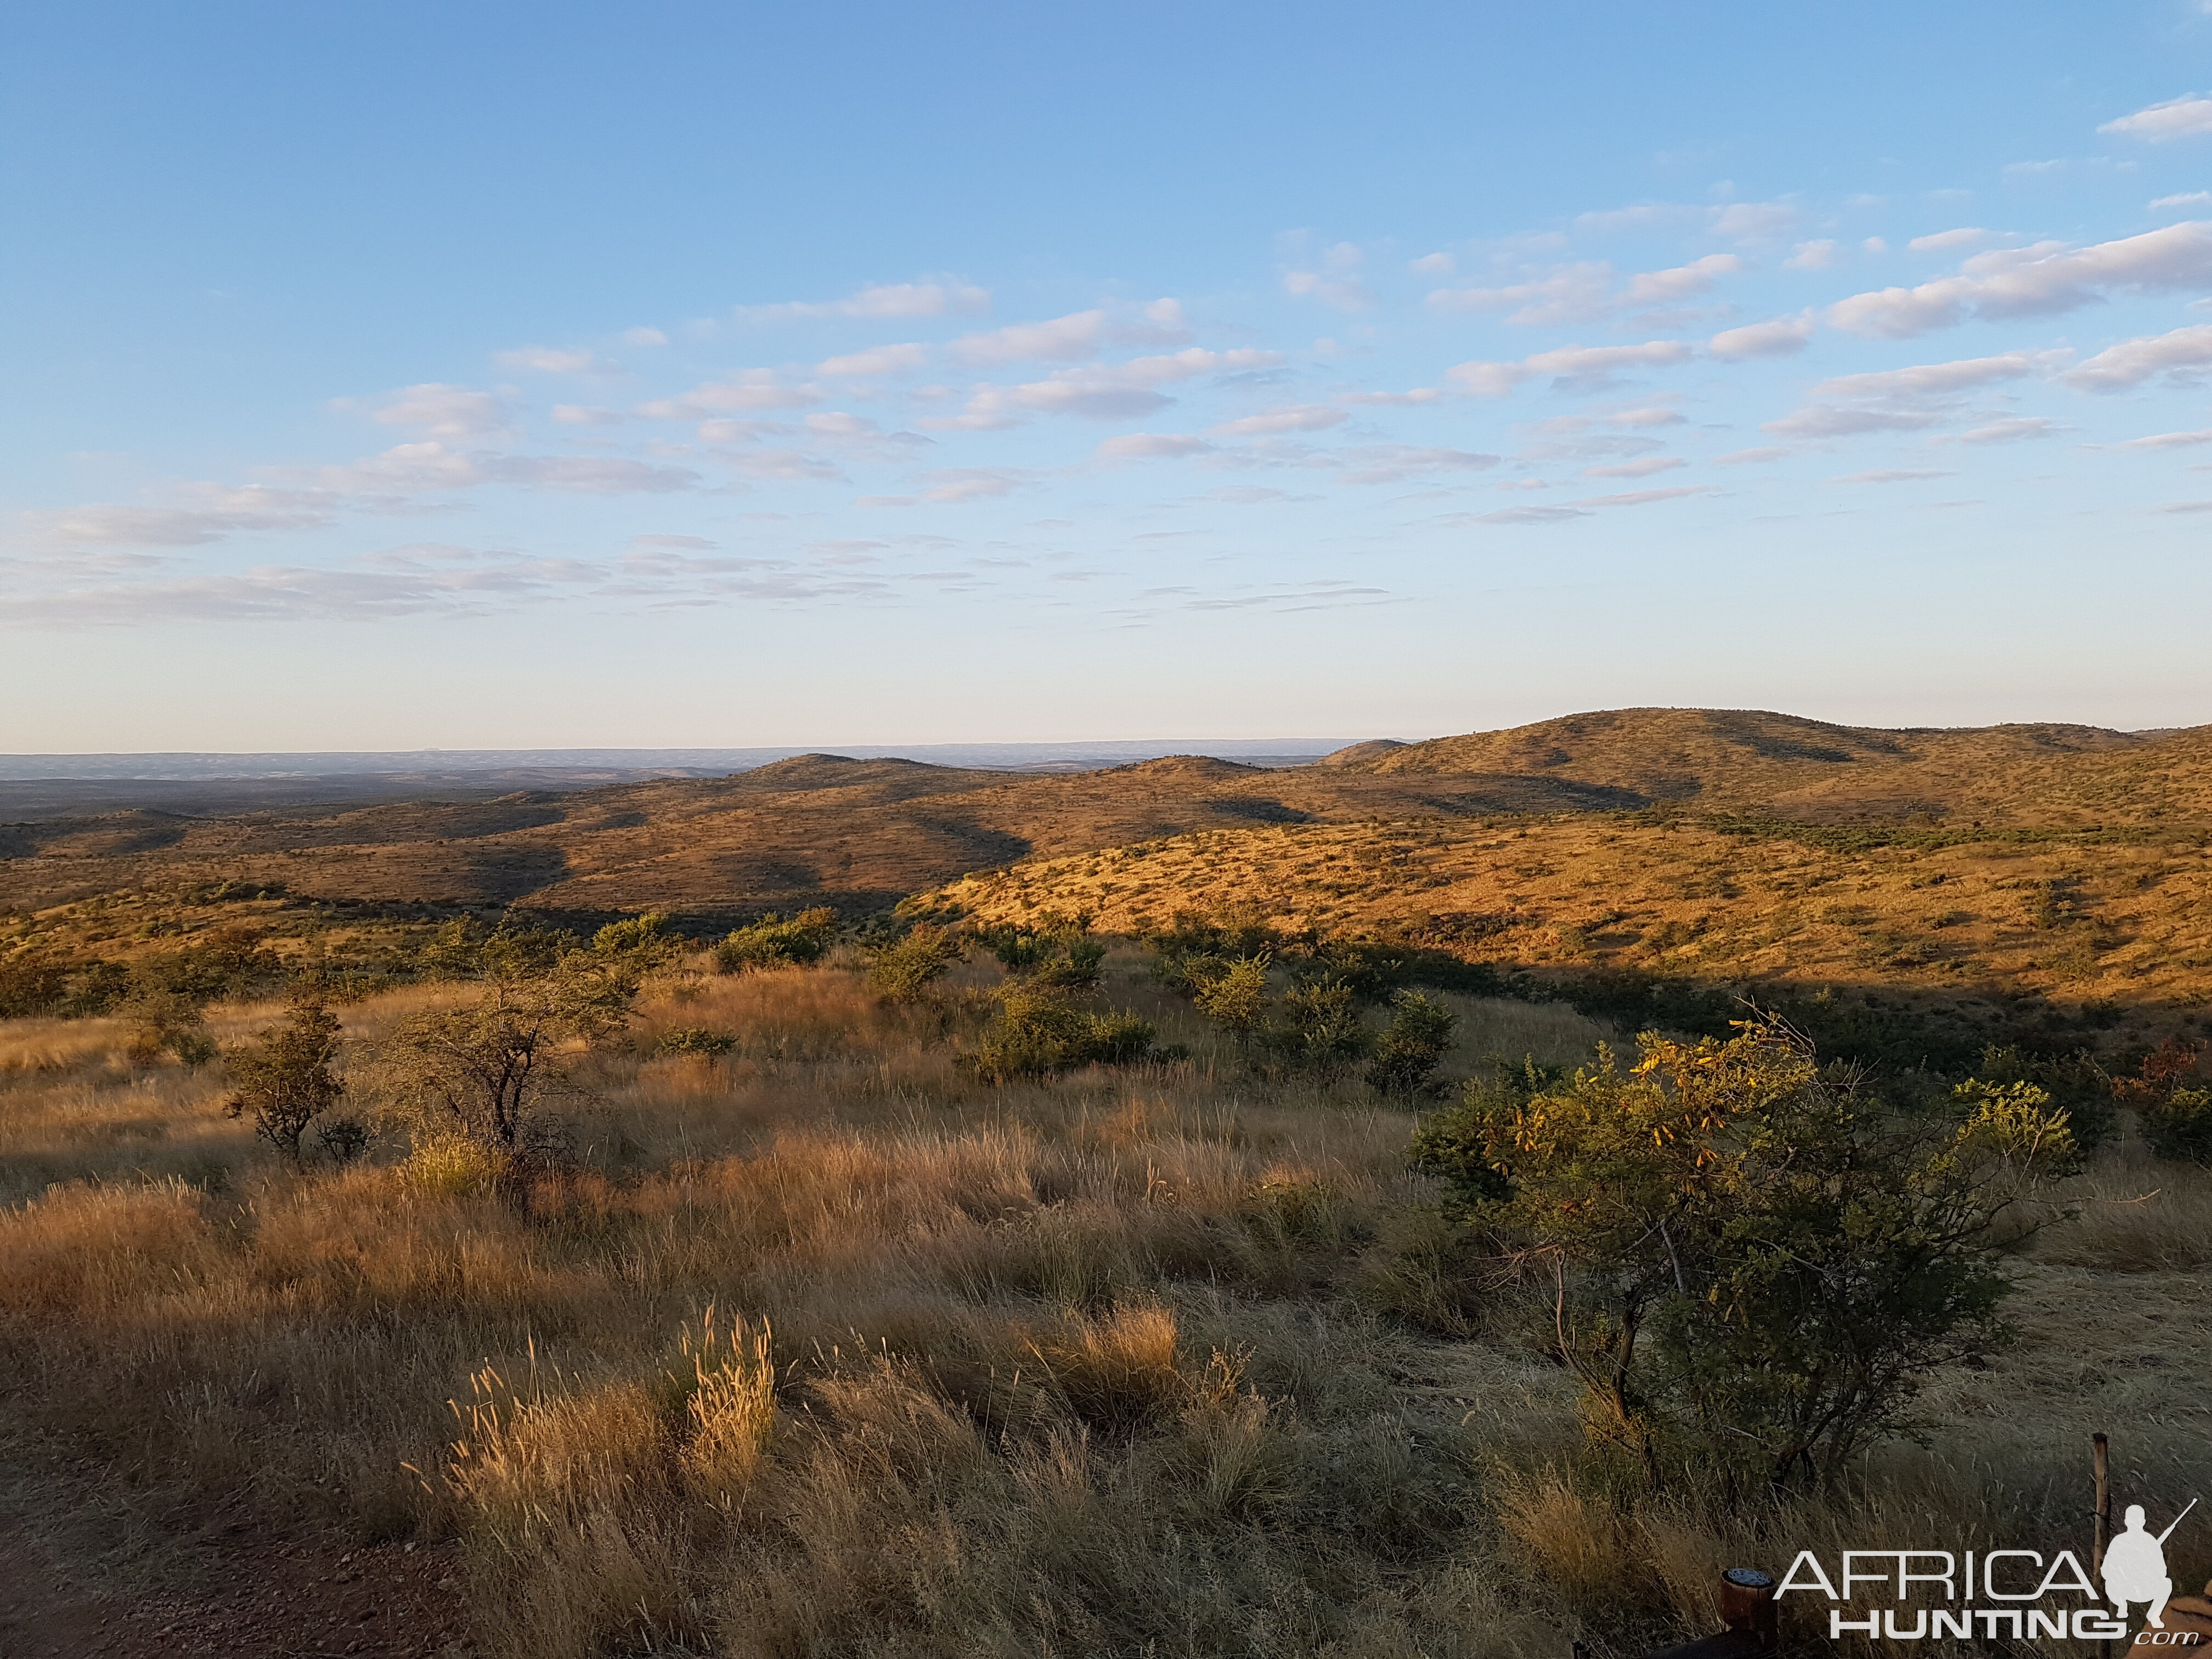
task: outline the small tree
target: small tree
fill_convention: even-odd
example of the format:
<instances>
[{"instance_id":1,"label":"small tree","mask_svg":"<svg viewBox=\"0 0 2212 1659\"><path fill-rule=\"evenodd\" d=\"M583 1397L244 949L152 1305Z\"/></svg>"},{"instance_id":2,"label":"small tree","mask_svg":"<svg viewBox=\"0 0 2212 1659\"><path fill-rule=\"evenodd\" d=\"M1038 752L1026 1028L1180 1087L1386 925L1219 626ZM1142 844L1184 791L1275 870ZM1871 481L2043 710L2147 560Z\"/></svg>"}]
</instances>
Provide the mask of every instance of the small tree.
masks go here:
<instances>
[{"instance_id":1,"label":"small tree","mask_svg":"<svg viewBox=\"0 0 2212 1659\"><path fill-rule=\"evenodd\" d=\"M731 931L713 950L713 961L717 973L731 974L776 966L808 964L819 960L835 941L838 926L837 912L825 906L805 909L787 921L771 911L749 926Z\"/></svg>"},{"instance_id":2,"label":"small tree","mask_svg":"<svg viewBox=\"0 0 2212 1659\"><path fill-rule=\"evenodd\" d=\"M482 998L469 1006L419 1013L402 1021L380 1050L377 1069L381 1087L417 1128L457 1133L504 1153L516 1148L544 1096L571 1086L566 1049L603 1041L625 1026L638 981L638 964L618 951L610 954L572 950L549 973L518 977L499 975L488 980Z\"/></svg>"},{"instance_id":3,"label":"small tree","mask_svg":"<svg viewBox=\"0 0 2212 1659\"><path fill-rule=\"evenodd\" d=\"M252 1042L228 1051L223 1057L235 1087L221 1103L233 1119L251 1114L258 1134L296 1164L301 1155L301 1139L312 1121L341 1098L345 1086L331 1067L341 1042L341 1023L312 990L295 998L288 1018ZM340 1131L324 1137L334 1153L352 1137Z\"/></svg>"},{"instance_id":4,"label":"small tree","mask_svg":"<svg viewBox=\"0 0 2212 1659\"><path fill-rule=\"evenodd\" d=\"M2043 1182L2079 1167L2065 1119L2034 1085L1976 1085L1947 1123L1899 1120L1820 1072L1808 1045L1783 1027L1754 1024L1732 1040L1681 1043L1647 1033L1626 1071L1612 1059L1526 1095L1510 1088L1472 1085L1465 1105L1431 1121L1415 1139L1418 1162L1450 1183L1457 1213L1504 1267L1543 1285L1548 1334L1584 1387L1586 1425L1595 1441L1630 1455L1653 1482L1689 1470L1716 1473L1732 1484L1831 1476L1857 1448L1904 1426L1913 1396L1937 1367L1987 1352L2005 1340L2000 1250L2025 1230L2017 1209Z\"/></svg>"},{"instance_id":5,"label":"small tree","mask_svg":"<svg viewBox=\"0 0 2212 1659\"><path fill-rule=\"evenodd\" d=\"M1292 1067L1325 1078L1334 1078L1371 1052L1375 1036L1362 1022L1358 997L1352 987L1331 975L1297 984L1283 994L1267 1021L1263 1033L1267 1047Z\"/></svg>"},{"instance_id":6,"label":"small tree","mask_svg":"<svg viewBox=\"0 0 2212 1659\"><path fill-rule=\"evenodd\" d=\"M1097 1012L1078 1008L1060 988L1016 981L1000 992L1000 1013L985 1030L976 1050L962 1059L983 1079L1000 1085L1019 1078L1046 1076L1092 1064L1124 1066L1142 1060L1152 1052L1155 1028L1133 1013Z\"/></svg>"},{"instance_id":7,"label":"small tree","mask_svg":"<svg viewBox=\"0 0 2212 1659\"><path fill-rule=\"evenodd\" d=\"M143 988L131 997L121 1010L130 1024L129 1054L134 1064L153 1066L166 1052L188 1067L194 1067L216 1058L218 1047L206 1033L204 1012L199 1000L181 991Z\"/></svg>"},{"instance_id":8,"label":"small tree","mask_svg":"<svg viewBox=\"0 0 2212 1659\"><path fill-rule=\"evenodd\" d=\"M869 953L867 971L871 985L889 1002L903 1005L920 1001L936 981L966 956L966 942L951 929L925 922L910 928L902 937Z\"/></svg>"},{"instance_id":9,"label":"small tree","mask_svg":"<svg viewBox=\"0 0 2212 1659\"><path fill-rule=\"evenodd\" d=\"M1370 1085L1386 1095L1408 1097L1421 1093L1449 1048L1457 1017L1419 992L1402 991L1394 999L1391 1023L1380 1037L1366 1075Z\"/></svg>"},{"instance_id":10,"label":"small tree","mask_svg":"<svg viewBox=\"0 0 2212 1659\"><path fill-rule=\"evenodd\" d=\"M1194 1006L1205 1016L1231 1031L1241 1040L1248 1040L1267 1013L1269 1000L1267 980L1268 956L1264 951L1257 955L1237 957L1206 966L1206 970L1194 974L1191 981Z\"/></svg>"}]
</instances>

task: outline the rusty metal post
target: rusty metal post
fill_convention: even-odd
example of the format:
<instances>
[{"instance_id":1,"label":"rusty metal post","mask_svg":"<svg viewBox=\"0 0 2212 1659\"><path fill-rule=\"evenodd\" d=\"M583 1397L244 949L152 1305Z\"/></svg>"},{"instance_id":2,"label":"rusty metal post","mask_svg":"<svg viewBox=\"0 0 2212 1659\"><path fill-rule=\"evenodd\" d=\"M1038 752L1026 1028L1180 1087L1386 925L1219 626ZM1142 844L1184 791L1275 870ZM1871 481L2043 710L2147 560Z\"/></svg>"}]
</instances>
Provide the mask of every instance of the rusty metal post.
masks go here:
<instances>
[{"instance_id":1,"label":"rusty metal post","mask_svg":"<svg viewBox=\"0 0 2212 1659\"><path fill-rule=\"evenodd\" d=\"M1729 1630L1753 1635L1761 1653L1773 1651L1778 1644L1778 1607L1774 1597L1776 1582L1771 1574L1755 1568L1738 1567L1726 1570L1722 1576L1721 1613Z\"/></svg>"},{"instance_id":2,"label":"rusty metal post","mask_svg":"<svg viewBox=\"0 0 2212 1659\"><path fill-rule=\"evenodd\" d=\"M2106 1545L2110 1534L2111 1500L2108 1480L2109 1450L2107 1435L2099 1432L2093 1434L2094 1517L2092 1577L2100 1583ZM2112 1644L2108 1638L2100 1641L2100 1659L2111 1659Z\"/></svg>"}]
</instances>

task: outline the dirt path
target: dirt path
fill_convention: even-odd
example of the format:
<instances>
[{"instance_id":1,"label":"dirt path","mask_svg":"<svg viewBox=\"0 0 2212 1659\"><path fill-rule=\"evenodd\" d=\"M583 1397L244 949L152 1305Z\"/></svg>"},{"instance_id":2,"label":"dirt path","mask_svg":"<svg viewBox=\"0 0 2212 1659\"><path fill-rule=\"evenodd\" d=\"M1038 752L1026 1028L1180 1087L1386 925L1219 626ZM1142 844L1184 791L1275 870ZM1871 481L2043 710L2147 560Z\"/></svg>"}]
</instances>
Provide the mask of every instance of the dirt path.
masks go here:
<instances>
[{"instance_id":1,"label":"dirt path","mask_svg":"<svg viewBox=\"0 0 2212 1659\"><path fill-rule=\"evenodd\" d=\"M311 1659L311 1656L380 1656L383 1659L467 1659L475 1650L465 1638L458 1567L449 1551L391 1544L349 1551L334 1545L241 1544L205 1565L210 1589L109 1599L96 1597L70 1582L21 1522L0 1516L0 1657L13 1659L182 1659L183 1656L222 1656L223 1659Z\"/></svg>"}]
</instances>

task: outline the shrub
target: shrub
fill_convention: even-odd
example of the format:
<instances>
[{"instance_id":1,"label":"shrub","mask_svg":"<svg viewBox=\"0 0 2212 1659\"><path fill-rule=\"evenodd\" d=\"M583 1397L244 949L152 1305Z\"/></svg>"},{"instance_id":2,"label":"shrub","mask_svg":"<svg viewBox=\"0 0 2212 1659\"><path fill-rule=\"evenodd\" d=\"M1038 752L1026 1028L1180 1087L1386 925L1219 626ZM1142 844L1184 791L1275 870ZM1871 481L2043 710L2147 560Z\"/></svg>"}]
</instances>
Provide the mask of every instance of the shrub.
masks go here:
<instances>
[{"instance_id":1,"label":"shrub","mask_svg":"<svg viewBox=\"0 0 2212 1659\"><path fill-rule=\"evenodd\" d=\"M62 963L29 954L21 954L0 964L0 1018L31 1018L59 1011L69 994L69 972Z\"/></svg>"},{"instance_id":2,"label":"shrub","mask_svg":"<svg viewBox=\"0 0 2212 1659\"><path fill-rule=\"evenodd\" d=\"M179 995L200 1003L250 994L282 980L283 963L264 945L261 933L242 926L218 929L206 939L166 956L149 958L140 963L131 976L137 983L153 991Z\"/></svg>"},{"instance_id":3,"label":"shrub","mask_svg":"<svg viewBox=\"0 0 2212 1659\"><path fill-rule=\"evenodd\" d=\"M198 1002L183 993L150 989L137 994L124 1008L131 1030L128 1054L135 1065L154 1065L166 1053L188 1067L195 1067L217 1057L217 1045L206 1035L204 1014Z\"/></svg>"},{"instance_id":4,"label":"shrub","mask_svg":"<svg viewBox=\"0 0 2212 1659\"><path fill-rule=\"evenodd\" d=\"M1155 1028L1133 1014L1095 1012L1074 1007L1060 988L1018 982L1001 992L1000 1012L983 1034L976 1050L963 1058L981 1079L1000 1085L1020 1078L1049 1075L1092 1064L1119 1065L1141 1061L1152 1050Z\"/></svg>"},{"instance_id":5,"label":"shrub","mask_svg":"<svg viewBox=\"0 0 2212 1659\"><path fill-rule=\"evenodd\" d=\"M2179 1089L2142 1112L2142 1125L2145 1139L2154 1152L2160 1158L2212 1166L2212 1089Z\"/></svg>"},{"instance_id":6,"label":"shrub","mask_svg":"<svg viewBox=\"0 0 2212 1659\"><path fill-rule=\"evenodd\" d=\"M2056 1108L2066 1112L2075 1144L2085 1152L2093 1150L2108 1139L2115 1123L2113 1079L2087 1048L2062 1055L2036 1054L2014 1044L1985 1046L1974 1069L1974 1079L1994 1084L2028 1083L2045 1091Z\"/></svg>"},{"instance_id":7,"label":"shrub","mask_svg":"<svg viewBox=\"0 0 2212 1659\"><path fill-rule=\"evenodd\" d=\"M1243 1038L1252 1033L1264 1017L1268 1005L1267 969L1269 958L1265 953L1193 965L1191 984L1194 1005L1202 1014Z\"/></svg>"},{"instance_id":8,"label":"shrub","mask_svg":"<svg viewBox=\"0 0 2212 1659\"><path fill-rule=\"evenodd\" d=\"M2021 1231L2015 1211L2045 1181L2074 1172L2079 1160L2062 1115L2047 1111L2033 1086L1983 1087L1961 1122L1903 1121L1822 1073L1808 1046L1779 1026L1753 1025L1727 1042L1641 1038L1638 1063L1625 1071L1612 1058L1534 1093L1472 1085L1466 1105L1425 1127L1416 1145L1422 1164L1455 1186L1461 1212L1503 1265L1539 1268L1544 1312L1559 1357L1583 1385L1586 1426L1598 1443L1630 1455L1647 1479L1711 1471L1731 1484L1831 1477L1856 1449L1903 1426L1913 1396L1936 1368L1988 1353L2007 1339L1997 1251Z\"/></svg>"},{"instance_id":9,"label":"shrub","mask_svg":"<svg viewBox=\"0 0 2212 1659\"><path fill-rule=\"evenodd\" d=\"M656 911L604 926L593 934L590 948L599 957L624 960L641 974L665 964L685 951L685 942L670 929L668 915Z\"/></svg>"},{"instance_id":10,"label":"shrub","mask_svg":"<svg viewBox=\"0 0 2212 1659\"><path fill-rule=\"evenodd\" d=\"M1363 1024L1354 989L1332 976L1300 983L1284 994L1270 1013L1261 1035L1268 1049L1294 1068L1326 1077L1336 1076L1373 1050L1375 1036Z\"/></svg>"},{"instance_id":11,"label":"shrub","mask_svg":"<svg viewBox=\"0 0 2212 1659\"><path fill-rule=\"evenodd\" d=\"M894 942L877 948L869 954L867 970L870 983L884 1000L894 1004L909 1004L921 1000L932 985L965 956L965 940L947 927L927 923L915 926Z\"/></svg>"},{"instance_id":12,"label":"shrub","mask_svg":"<svg viewBox=\"0 0 2212 1659\"><path fill-rule=\"evenodd\" d=\"M343 1092L343 1085L331 1067L340 1045L341 1024L319 996L308 992L295 1000L286 1020L252 1043L229 1050L223 1057L235 1087L222 1102L228 1116L252 1115L257 1134L295 1163L301 1157L301 1140L313 1120L332 1106Z\"/></svg>"},{"instance_id":13,"label":"shrub","mask_svg":"<svg viewBox=\"0 0 2212 1659\"><path fill-rule=\"evenodd\" d=\"M1402 991L1393 1000L1392 1021L1379 1040L1366 1075L1370 1085L1383 1094L1409 1097L1423 1091L1449 1048L1457 1018L1419 992Z\"/></svg>"},{"instance_id":14,"label":"shrub","mask_svg":"<svg viewBox=\"0 0 2212 1659\"><path fill-rule=\"evenodd\" d=\"M664 1054L706 1057L710 1058L731 1053L738 1047L738 1038L732 1034L702 1028L678 1028L663 1031L655 1046L657 1052Z\"/></svg>"},{"instance_id":15,"label":"shrub","mask_svg":"<svg viewBox=\"0 0 2212 1659\"><path fill-rule=\"evenodd\" d=\"M518 1147L543 1097L570 1088L566 1049L605 1040L625 1025L636 988L633 963L572 950L551 973L521 979L495 978L474 1006L422 1012L402 1021L380 1051L375 1070L381 1091L418 1133L457 1133L509 1152Z\"/></svg>"},{"instance_id":16,"label":"shrub","mask_svg":"<svg viewBox=\"0 0 2212 1659\"><path fill-rule=\"evenodd\" d=\"M752 924L732 931L713 949L713 962L717 973L733 974L768 967L811 963L820 959L835 941L839 921L836 911L825 906L805 909L787 921L771 911Z\"/></svg>"}]
</instances>

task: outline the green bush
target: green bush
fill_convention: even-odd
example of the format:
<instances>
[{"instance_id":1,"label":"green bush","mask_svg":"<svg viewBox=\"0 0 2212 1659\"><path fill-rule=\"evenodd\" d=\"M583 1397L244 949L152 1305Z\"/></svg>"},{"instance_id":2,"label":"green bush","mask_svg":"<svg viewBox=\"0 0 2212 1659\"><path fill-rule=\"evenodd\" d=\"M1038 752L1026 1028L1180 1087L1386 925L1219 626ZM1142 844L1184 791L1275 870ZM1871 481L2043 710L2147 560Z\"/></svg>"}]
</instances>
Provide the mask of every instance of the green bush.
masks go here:
<instances>
[{"instance_id":1,"label":"green bush","mask_svg":"<svg viewBox=\"0 0 2212 1659\"><path fill-rule=\"evenodd\" d=\"M1292 1068L1325 1078L1337 1076L1374 1050L1376 1036L1363 1024L1354 988L1331 976L1295 985L1275 1002L1261 1030L1265 1048Z\"/></svg>"},{"instance_id":2,"label":"green bush","mask_svg":"<svg viewBox=\"0 0 2212 1659\"><path fill-rule=\"evenodd\" d=\"M0 1018L37 1017L58 1012L69 994L69 971L62 963L26 953L0 963Z\"/></svg>"},{"instance_id":3,"label":"green bush","mask_svg":"<svg viewBox=\"0 0 2212 1659\"><path fill-rule=\"evenodd\" d=\"M2141 1123L2145 1139L2157 1157L2212 1166L2212 1089L2179 1089L2161 1100L2142 1108Z\"/></svg>"},{"instance_id":4,"label":"green bush","mask_svg":"<svg viewBox=\"0 0 2212 1659\"><path fill-rule=\"evenodd\" d=\"M1731 1487L1836 1475L1856 1450L1906 1427L1912 1398L1935 1371L1990 1352L2009 1336L1997 1310L2008 1288L1999 1255L2023 1231L2018 1208L2047 1181L2075 1172L2080 1158L2064 1123L2033 1085L1980 1086L1962 1121L1900 1117L1831 1078L1793 1032L1762 1024L1725 1042L1642 1037L1637 1063L1625 1070L1613 1058L1532 1093L1477 1084L1461 1109L1431 1121L1416 1140L1417 1158L1455 1188L1455 1212L1504 1270L1522 1271L1539 1326L1584 1389L1585 1425L1596 1443L1626 1455L1650 1482L1717 1476Z\"/></svg>"},{"instance_id":5,"label":"green bush","mask_svg":"<svg viewBox=\"0 0 2212 1659\"><path fill-rule=\"evenodd\" d=\"M1392 1021L1380 1037L1366 1074L1368 1082L1379 1091L1390 1096L1410 1097L1423 1092L1449 1047L1457 1018L1419 992L1401 991L1393 1000Z\"/></svg>"},{"instance_id":6,"label":"green bush","mask_svg":"<svg viewBox=\"0 0 2212 1659\"><path fill-rule=\"evenodd\" d=\"M976 1049L962 1058L978 1077L993 1083L1050 1075L1090 1065L1126 1065L1141 1061L1152 1053L1155 1030L1149 1023L1129 1012L1099 1012L1077 1008L1060 988L1016 982L1000 994L1000 1012L982 1035Z\"/></svg>"},{"instance_id":7,"label":"green bush","mask_svg":"<svg viewBox=\"0 0 2212 1659\"><path fill-rule=\"evenodd\" d=\"M137 994L122 1009L130 1024L129 1056L135 1065L151 1066L167 1053L188 1067L196 1067L216 1058L218 1047L206 1034L204 1013L198 1000L175 991L149 990Z\"/></svg>"},{"instance_id":8,"label":"green bush","mask_svg":"<svg viewBox=\"0 0 2212 1659\"><path fill-rule=\"evenodd\" d=\"M775 966L806 964L818 961L835 942L838 927L837 912L824 906L805 910L787 921L772 911L754 923L731 932L713 950L713 962L717 973L733 974Z\"/></svg>"},{"instance_id":9,"label":"green bush","mask_svg":"<svg viewBox=\"0 0 2212 1659\"><path fill-rule=\"evenodd\" d=\"M903 1005L920 1001L939 978L965 957L966 941L948 927L925 923L914 927L893 942L876 948L868 954L867 970L870 983L887 1002Z\"/></svg>"},{"instance_id":10,"label":"green bush","mask_svg":"<svg viewBox=\"0 0 2212 1659\"><path fill-rule=\"evenodd\" d=\"M301 1139L311 1121L334 1104L343 1092L343 1085L331 1067L340 1043L341 1024L319 997L308 993L295 1000L286 1020L252 1042L228 1051L223 1058L234 1088L222 1102L228 1116L252 1115L257 1134L295 1162L300 1158Z\"/></svg>"},{"instance_id":11,"label":"green bush","mask_svg":"<svg viewBox=\"0 0 2212 1659\"><path fill-rule=\"evenodd\" d=\"M738 1047L738 1039L734 1035L704 1028L679 1028L663 1031L655 1046L657 1052L663 1054L706 1057L712 1058L733 1052Z\"/></svg>"}]
</instances>

